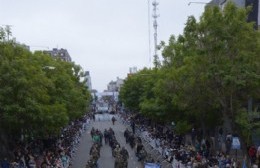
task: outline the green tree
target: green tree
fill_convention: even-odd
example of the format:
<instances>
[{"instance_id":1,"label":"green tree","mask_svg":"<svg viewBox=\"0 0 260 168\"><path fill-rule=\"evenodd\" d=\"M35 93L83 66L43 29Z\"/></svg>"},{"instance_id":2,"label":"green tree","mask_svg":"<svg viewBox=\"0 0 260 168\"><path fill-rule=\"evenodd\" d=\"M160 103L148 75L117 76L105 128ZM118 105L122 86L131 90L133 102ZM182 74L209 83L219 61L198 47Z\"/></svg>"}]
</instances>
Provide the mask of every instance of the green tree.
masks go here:
<instances>
[{"instance_id":1,"label":"green tree","mask_svg":"<svg viewBox=\"0 0 260 168\"><path fill-rule=\"evenodd\" d=\"M85 81L81 81L84 76L82 69L73 63L69 63L58 60L54 60L52 57L41 52L31 53L29 50L10 40L6 42L0 42L0 75L0 119L1 127L10 133L18 136L22 134L26 134L30 136L37 136L42 137L48 135L54 135L59 133L60 129L65 126L68 122L81 116L86 112L89 104L90 94L87 90L85 83ZM52 69L48 67L54 67Z\"/></svg>"},{"instance_id":2,"label":"green tree","mask_svg":"<svg viewBox=\"0 0 260 168\"><path fill-rule=\"evenodd\" d=\"M143 79L142 76L138 75L140 72L136 74L131 74L125 81L123 86L120 90L119 97L122 102L126 108L127 108L133 112L139 112L140 110L139 104L140 104L144 87L143 83Z\"/></svg>"}]
</instances>

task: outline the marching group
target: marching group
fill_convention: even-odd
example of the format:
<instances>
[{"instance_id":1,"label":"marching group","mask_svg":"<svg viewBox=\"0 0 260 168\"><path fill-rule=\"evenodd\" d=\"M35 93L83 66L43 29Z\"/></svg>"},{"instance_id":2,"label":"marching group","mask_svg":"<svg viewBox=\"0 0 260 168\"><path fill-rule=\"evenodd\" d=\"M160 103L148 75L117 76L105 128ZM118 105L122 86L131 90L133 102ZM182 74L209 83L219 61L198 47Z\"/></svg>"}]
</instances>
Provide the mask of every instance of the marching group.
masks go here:
<instances>
[{"instance_id":1,"label":"marching group","mask_svg":"<svg viewBox=\"0 0 260 168\"><path fill-rule=\"evenodd\" d=\"M92 127L91 134L93 144L90 150L90 158L87 163L86 168L98 168L98 160L100 157L100 150L102 146L102 141L104 136L104 138L105 144L110 146L111 147L112 155L115 159L115 161L114 168L127 168L128 166L128 162L129 154L127 150L123 147L121 147L119 142L117 141L114 130L112 128L106 129L104 130L103 135L101 131Z\"/></svg>"}]
</instances>

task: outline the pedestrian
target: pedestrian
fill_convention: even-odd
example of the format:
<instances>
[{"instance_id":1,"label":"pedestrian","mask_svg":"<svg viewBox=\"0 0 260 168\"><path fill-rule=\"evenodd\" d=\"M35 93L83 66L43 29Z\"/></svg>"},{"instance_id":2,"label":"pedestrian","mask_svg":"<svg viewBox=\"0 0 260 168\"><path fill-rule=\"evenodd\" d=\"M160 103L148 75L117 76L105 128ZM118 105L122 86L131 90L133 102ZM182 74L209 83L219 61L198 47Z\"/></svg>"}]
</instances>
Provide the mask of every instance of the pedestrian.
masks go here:
<instances>
[{"instance_id":1,"label":"pedestrian","mask_svg":"<svg viewBox=\"0 0 260 168\"><path fill-rule=\"evenodd\" d=\"M114 116L112 118L112 124L114 125L116 120Z\"/></svg>"},{"instance_id":2,"label":"pedestrian","mask_svg":"<svg viewBox=\"0 0 260 168\"><path fill-rule=\"evenodd\" d=\"M260 168L260 146L258 146L256 155L258 166Z\"/></svg>"},{"instance_id":3,"label":"pedestrian","mask_svg":"<svg viewBox=\"0 0 260 168\"><path fill-rule=\"evenodd\" d=\"M131 121L131 126L133 134L135 134L135 123L132 119Z\"/></svg>"},{"instance_id":4,"label":"pedestrian","mask_svg":"<svg viewBox=\"0 0 260 168\"><path fill-rule=\"evenodd\" d=\"M95 114L93 112L92 118L93 116L93 120L95 123Z\"/></svg>"},{"instance_id":5,"label":"pedestrian","mask_svg":"<svg viewBox=\"0 0 260 168\"><path fill-rule=\"evenodd\" d=\"M144 161L145 160L147 155L147 151L143 148L139 153L138 157L137 155L138 161Z\"/></svg>"},{"instance_id":6,"label":"pedestrian","mask_svg":"<svg viewBox=\"0 0 260 168\"><path fill-rule=\"evenodd\" d=\"M252 166L253 162L254 164L256 160L256 155L257 151L256 147L253 145L249 148L248 154L250 158L250 162Z\"/></svg>"}]
</instances>

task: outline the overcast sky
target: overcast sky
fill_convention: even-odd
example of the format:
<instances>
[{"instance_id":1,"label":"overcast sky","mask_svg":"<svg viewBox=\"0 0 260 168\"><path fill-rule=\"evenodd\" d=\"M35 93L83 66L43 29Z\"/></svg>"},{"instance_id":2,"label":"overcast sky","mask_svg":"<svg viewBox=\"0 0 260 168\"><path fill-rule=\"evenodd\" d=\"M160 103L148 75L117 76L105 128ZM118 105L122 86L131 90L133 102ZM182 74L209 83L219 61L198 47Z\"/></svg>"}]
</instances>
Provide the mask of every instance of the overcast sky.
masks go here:
<instances>
[{"instance_id":1,"label":"overcast sky","mask_svg":"<svg viewBox=\"0 0 260 168\"><path fill-rule=\"evenodd\" d=\"M0 25L12 25L13 36L20 42L29 45L32 50L43 50L55 48L66 48L75 63L81 65L84 70L89 71L92 79L92 87L99 91L103 91L111 80L116 80L116 77L125 78L129 71L129 67L135 66L139 69L151 66L149 55L148 16L148 0L0 0ZM189 0L156 0L159 2L158 11L160 16L158 19L158 41L167 41L172 34L177 35L182 34L184 26L188 16L193 15L198 19L204 10L204 4L194 4L188 5ZM152 19L151 22L151 46L153 49L153 36ZM198 2L209 2L209 0L202 0Z\"/></svg>"}]
</instances>

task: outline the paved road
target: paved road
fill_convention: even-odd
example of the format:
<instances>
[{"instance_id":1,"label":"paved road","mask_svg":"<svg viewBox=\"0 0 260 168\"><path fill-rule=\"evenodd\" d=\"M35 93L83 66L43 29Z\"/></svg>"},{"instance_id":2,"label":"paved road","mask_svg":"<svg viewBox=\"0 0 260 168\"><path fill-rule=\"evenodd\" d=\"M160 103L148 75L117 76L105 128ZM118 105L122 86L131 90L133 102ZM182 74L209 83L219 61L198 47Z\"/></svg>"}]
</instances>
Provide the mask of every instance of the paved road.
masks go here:
<instances>
[{"instance_id":1,"label":"paved road","mask_svg":"<svg viewBox=\"0 0 260 168\"><path fill-rule=\"evenodd\" d=\"M128 168L141 168L143 167L140 162L138 162L133 150L130 148L129 144L125 144L125 139L123 135L124 129L125 131L125 126L123 125L118 121L116 121L115 125L112 125L111 119L113 115L105 114L100 114L96 115L96 121L91 123L90 127L83 135L81 139L81 141L79 145L72 163L72 168L84 168L89 158L89 151L92 144L90 133L90 129L93 127L98 129L102 131L111 127L115 132L116 137L121 146L125 146L129 153L130 157L128 163ZM110 149L109 145L104 145L104 141L103 143L103 147L101 149L101 156L99 160L98 159L99 168L114 168L114 159L112 156L111 147Z\"/></svg>"}]
</instances>

